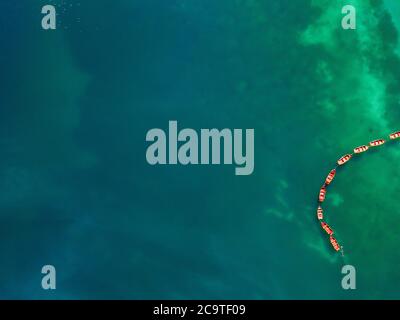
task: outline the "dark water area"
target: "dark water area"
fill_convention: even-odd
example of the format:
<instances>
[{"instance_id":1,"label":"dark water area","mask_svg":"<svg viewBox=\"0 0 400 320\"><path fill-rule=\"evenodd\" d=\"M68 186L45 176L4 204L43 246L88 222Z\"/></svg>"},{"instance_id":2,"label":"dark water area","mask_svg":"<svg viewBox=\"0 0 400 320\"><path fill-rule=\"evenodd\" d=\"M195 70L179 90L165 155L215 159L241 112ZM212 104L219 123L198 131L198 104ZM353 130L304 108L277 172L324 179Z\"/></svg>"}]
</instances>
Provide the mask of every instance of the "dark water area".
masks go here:
<instances>
[{"instance_id":1,"label":"dark water area","mask_svg":"<svg viewBox=\"0 0 400 320\"><path fill-rule=\"evenodd\" d=\"M0 22L1 49L0 98L0 298L20 299L306 299L399 298L398 285L400 278L397 225L400 221L398 200L400 146L392 142L341 169L327 197L326 214L344 248L345 258L334 252L315 218L316 197L321 184L338 157L371 140L400 129L400 63L398 52L399 7L396 1L347 1L357 6L359 13L357 31L343 31L340 27L342 1L281 0L189 1L165 0L74 1L4 0L0 4L3 15ZM252 175L236 177L233 165L177 165L151 166L146 161L146 132L154 127L167 130L169 120L177 120L179 128L255 128L255 169ZM41 30L41 7L48 3L57 7L57 31ZM341 267L348 263L357 267L357 290L350 292L341 288ZM57 268L57 290L50 292L41 289L41 269L47 263Z\"/></svg>"}]
</instances>

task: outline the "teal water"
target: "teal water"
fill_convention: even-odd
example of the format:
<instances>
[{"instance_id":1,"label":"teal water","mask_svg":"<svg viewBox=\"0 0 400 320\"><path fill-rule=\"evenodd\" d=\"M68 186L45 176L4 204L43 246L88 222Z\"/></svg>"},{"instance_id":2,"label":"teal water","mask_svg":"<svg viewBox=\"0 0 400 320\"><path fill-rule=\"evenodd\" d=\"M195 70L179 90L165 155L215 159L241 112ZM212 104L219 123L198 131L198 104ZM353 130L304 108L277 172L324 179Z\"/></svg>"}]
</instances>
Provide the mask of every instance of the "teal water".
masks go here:
<instances>
[{"instance_id":1,"label":"teal water","mask_svg":"<svg viewBox=\"0 0 400 320\"><path fill-rule=\"evenodd\" d=\"M259 0L211 1L120 0L116 1L6 1L1 1L0 34L2 38L0 90L0 297L23 299L89 299L100 298L123 299L305 299L400 298L397 288L400 278L397 226L400 222L398 197L400 145L389 144L354 161L340 171L327 196L326 214L344 248L345 258L334 253L315 219L315 201L320 185L338 157L371 140L400 129L399 88L400 61L398 53L399 7L397 1ZM145 160L146 132L153 127L167 128L169 120L177 120L181 128L255 128L255 172L250 176L235 176L233 166L149 166ZM46 32L40 29L41 7L48 2L58 6L58 30ZM357 6L357 31L345 31L340 28L341 6L349 3ZM50 292L40 289L41 266L51 264L57 268L57 290ZM357 291L344 291L341 287L341 268L347 262L357 268Z\"/></svg>"}]
</instances>

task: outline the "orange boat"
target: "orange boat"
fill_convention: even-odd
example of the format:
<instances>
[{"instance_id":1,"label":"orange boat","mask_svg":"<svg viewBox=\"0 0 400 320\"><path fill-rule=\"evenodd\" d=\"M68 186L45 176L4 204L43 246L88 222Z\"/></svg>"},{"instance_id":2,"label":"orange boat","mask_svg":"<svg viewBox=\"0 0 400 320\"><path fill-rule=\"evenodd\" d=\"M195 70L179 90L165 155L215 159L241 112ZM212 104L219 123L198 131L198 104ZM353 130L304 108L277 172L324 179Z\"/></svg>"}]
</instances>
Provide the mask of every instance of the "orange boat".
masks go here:
<instances>
[{"instance_id":1,"label":"orange boat","mask_svg":"<svg viewBox=\"0 0 400 320\"><path fill-rule=\"evenodd\" d=\"M342 165L349 161L352 157L352 155L350 154L346 154L348 155L345 155L342 157L337 161L338 165Z\"/></svg>"},{"instance_id":2,"label":"orange boat","mask_svg":"<svg viewBox=\"0 0 400 320\"><path fill-rule=\"evenodd\" d=\"M336 239L331 235L330 236L330 241L333 247L336 251L339 251L341 248Z\"/></svg>"},{"instance_id":3,"label":"orange boat","mask_svg":"<svg viewBox=\"0 0 400 320\"><path fill-rule=\"evenodd\" d=\"M328 185L332 182L336 174L336 169L332 169L334 170L331 170L326 179L325 184Z\"/></svg>"},{"instance_id":4,"label":"orange boat","mask_svg":"<svg viewBox=\"0 0 400 320\"><path fill-rule=\"evenodd\" d=\"M319 207L318 205L317 212L317 218L320 220L324 219L323 218L323 210L320 205Z\"/></svg>"},{"instance_id":5,"label":"orange boat","mask_svg":"<svg viewBox=\"0 0 400 320\"><path fill-rule=\"evenodd\" d=\"M333 230L332 229L327 223L323 222L321 222L321 225L324 230L329 234L327 235L331 235L333 234Z\"/></svg>"},{"instance_id":6,"label":"orange boat","mask_svg":"<svg viewBox=\"0 0 400 320\"><path fill-rule=\"evenodd\" d=\"M373 147L382 145L386 142L385 141L384 139L380 139L372 141L368 144Z\"/></svg>"},{"instance_id":7,"label":"orange boat","mask_svg":"<svg viewBox=\"0 0 400 320\"><path fill-rule=\"evenodd\" d=\"M354 154L355 152L357 154L362 153L368 150L369 148L369 146L365 145L358 147L354 149Z\"/></svg>"},{"instance_id":8,"label":"orange boat","mask_svg":"<svg viewBox=\"0 0 400 320\"><path fill-rule=\"evenodd\" d=\"M400 131L390 134L390 139L393 139L391 140L395 139L400 138Z\"/></svg>"},{"instance_id":9,"label":"orange boat","mask_svg":"<svg viewBox=\"0 0 400 320\"><path fill-rule=\"evenodd\" d=\"M325 200L326 194L326 189L325 185L321 187L319 194L319 202L323 202Z\"/></svg>"}]
</instances>

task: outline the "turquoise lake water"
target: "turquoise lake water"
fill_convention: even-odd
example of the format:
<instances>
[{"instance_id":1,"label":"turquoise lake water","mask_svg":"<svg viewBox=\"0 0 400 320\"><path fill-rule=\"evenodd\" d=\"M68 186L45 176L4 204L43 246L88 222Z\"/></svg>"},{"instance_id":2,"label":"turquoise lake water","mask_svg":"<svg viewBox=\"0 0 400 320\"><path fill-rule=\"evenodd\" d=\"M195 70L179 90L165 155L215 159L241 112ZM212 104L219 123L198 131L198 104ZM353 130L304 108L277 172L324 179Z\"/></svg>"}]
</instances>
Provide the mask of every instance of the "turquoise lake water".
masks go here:
<instances>
[{"instance_id":1,"label":"turquoise lake water","mask_svg":"<svg viewBox=\"0 0 400 320\"><path fill-rule=\"evenodd\" d=\"M399 54L400 6L398 1L265 0L171 1L158 0L74 1L5 0L0 2L1 67L0 116L0 298L15 299L351 299L398 299L400 279L399 226L400 220L399 177L400 144L392 143L354 160L339 171L328 192L325 209L327 220L335 229L337 238L344 247L344 258L334 252L315 218L316 198L321 184L337 159L357 146L400 129L400 58ZM152 128L168 129L168 120L177 120L180 128L255 128L255 170L251 176L235 176L233 166L150 166L146 161L146 132ZM57 31L41 30L41 7L48 3L57 6ZM40 269L48 263L57 268L57 289L51 292L42 290ZM343 30L340 23L343 4L353 4L357 9L357 30ZM343 264L353 264L357 271L357 290L345 291L341 286Z\"/></svg>"}]
</instances>

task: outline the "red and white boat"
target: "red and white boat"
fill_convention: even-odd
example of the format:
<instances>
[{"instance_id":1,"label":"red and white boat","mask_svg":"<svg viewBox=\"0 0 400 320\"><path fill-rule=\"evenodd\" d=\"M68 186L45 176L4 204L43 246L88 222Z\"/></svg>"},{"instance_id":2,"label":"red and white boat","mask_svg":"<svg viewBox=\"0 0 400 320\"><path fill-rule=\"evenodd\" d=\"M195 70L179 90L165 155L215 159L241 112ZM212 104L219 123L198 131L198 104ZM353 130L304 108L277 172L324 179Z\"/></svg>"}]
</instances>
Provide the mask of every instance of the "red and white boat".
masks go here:
<instances>
[{"instance_id":1,"label":"red and white boat","mask_svg":"<svg viewBox=\"0 0 400 320\"><path fill-rule=\"evenodd\" d=\"M327 235L332 235L334 233L332 229L327 223L323 222L321 222L321 225L324 230L329 234Z\"/></svg>"},{"instance_id":2,"label":"red and white boat","mask_svg":"<svg viewBox=\"0 0 400 320\"><path fill-rule=\"evenodd\" d=\"M325 185L321 187L319 194L319 198L318 198L321 203L325 200L326 194L326 189Z\"/></svg>"},{"instance_id":3,"label":"red and white boat","mask_svg":"<svg viewBox=\"0 0 400 320\"><path fill-rule=\"evenodd\" d=\"M317 217L319 220L323 220L323 210L320 205L319 207L318 205L317 212Z\"/></svg>"},{"instance_id":4,"label":"red and white boat","mask_svg":"<svg viewBox=\"0 0 400 320\"><path fill-rule=\"evenodd\" d=\"M365 145L361 146L360 146L354 149L354 153L358 154L361 153L362 153L368 150L369 148L369 146Z\"/></svg>"},{"instance_id":5,"label":"red and white boat","mask_svg":"<svg viewBox=\"0 0 400 320\"><path fill-rule=\"evenodd\" d=\"M342 165L349 161L352 157L352 155L350 154L346 154L348 155L345 155L342 157L337 161L338 165Z\"/></svg>"},{"instance_id":6,"label":"red and white boat","mask_svg":"<svg viewBox=\"0 0 400 320\"><path fill-rule=\"evenodd\" d=\"M332 169L334 170L331 170L327 177L326 176L325 184L328 185L332 182L336 174L336 169Z\"/></svg>"},{"instance_id":7,"label":"red and white boat","mask_svg":"<svg viewBox=\"0 0 400 320\"><path fill-rule=\"evenodd\" d=\"M390 139L394 140L395 139L400 138L400 131L390 134Z\"/></svg>"},{"instance_id":8,"label":"red and white boat","mask_svg":"<svg viewBox=\"0 0 400 320\"><path fill-rule=\"evenodd\" d=\"M330 241L333 247L336 251L339 251L341 248L339 244L335 238L331 235L330 236Z\"/></svg>"},{"instance_id":9,"label":"red and white boat","mask_svg":"<svg viewBox=\"0 0 400 320\"><path fill-rule=\"evenodd\" d=\"M380 139L372 141L369 143L371 147L379 146L384 144L385 142L385 140L383 139Z\"/></svg>"}]
</instances>

